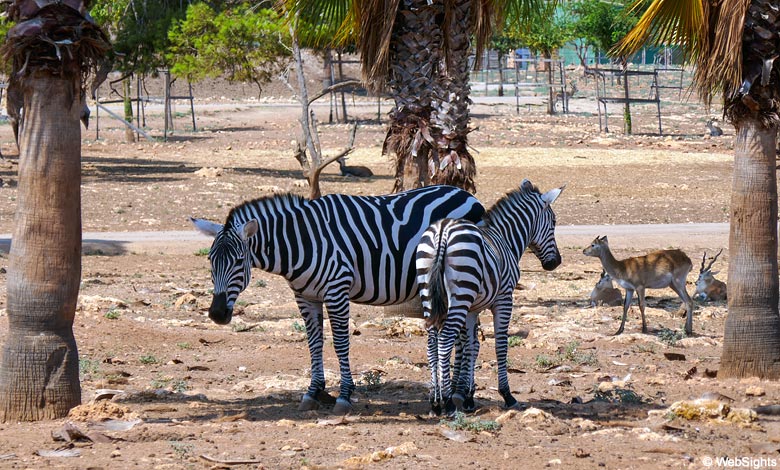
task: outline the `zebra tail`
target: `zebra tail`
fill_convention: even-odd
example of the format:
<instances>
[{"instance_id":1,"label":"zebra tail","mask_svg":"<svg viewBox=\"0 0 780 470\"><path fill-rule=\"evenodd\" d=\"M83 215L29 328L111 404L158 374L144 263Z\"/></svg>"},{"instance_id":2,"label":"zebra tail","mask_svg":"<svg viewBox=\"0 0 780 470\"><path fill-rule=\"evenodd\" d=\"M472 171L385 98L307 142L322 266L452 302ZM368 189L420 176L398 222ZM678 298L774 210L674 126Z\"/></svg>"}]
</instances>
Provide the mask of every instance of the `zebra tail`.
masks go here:
<instances>
[{"instance_id":1,"label":"zebra tail","mask_svg":"<svg viewBox=\"0 0 780 470\"><path fill-rule=\"evenodd\" d=\"M438 242L436 253L430 269L428 286L431 308L430 316L425 323L427 327L434 325L439 331L447 318L449 300L446 285L445 273L447 240L445 236L440 236Z\"/></svg>"}]
</instances>

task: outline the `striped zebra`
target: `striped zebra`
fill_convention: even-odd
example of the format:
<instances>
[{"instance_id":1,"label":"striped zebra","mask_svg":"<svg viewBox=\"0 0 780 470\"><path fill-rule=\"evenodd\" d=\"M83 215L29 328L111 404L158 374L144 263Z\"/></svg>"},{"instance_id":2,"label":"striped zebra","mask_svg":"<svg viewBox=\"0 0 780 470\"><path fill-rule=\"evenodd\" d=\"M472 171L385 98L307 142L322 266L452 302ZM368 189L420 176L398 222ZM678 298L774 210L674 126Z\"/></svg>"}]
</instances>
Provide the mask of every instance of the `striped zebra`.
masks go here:
<instances>
[{"instance_id":1,"label":"striped zebra","mask_svg":"<svg viewBox=\"0 0 780 470\"><path fill-rule=\"evenodd\" d=\"M327 308L340 369L340 392L334 407L334 414L347 414L352 408L350 398L354 389L349 360L349 302L373 305L388 305L404 302L416 296L419 291L415 274L415 250L422 234L432 222L447 217L480 221L485 209L471 193L451 186L429 186L388 196L329 195L312 200L289 194L271 196L243 203L231 210L224 225L201 219L191 219L196 228L215 238L209 254L214 292L208 316L217 324L230 323L235 300L249 283L252 267L283 276L292 288L306 328L311 361L311 383L299 406L300 410L318 409L320 401L332 403L333 399L326 393L323 363L323 305Z\"/></svg>"},{"instance_id":2,"label":"striped zebra","mask_svg":"<svg viewBox=\"0 0 780 470\"><path fill-rule=\"evenodd\" d=\"M473 372L479 344L476 335L479 312L489 308L493 314L498 372L499 391L509 408L518 405L510 390L507 373L508 326L511 318L513 302L512 295L520 275L519 261L526 248L531 248L546 270L553 270L562 262L555 238L556 218L551 206L564 187L551 190L543 194L528 180L524 180L519 189L510 192L485 213L480 226L470 221L450 218L437 221L425 231L418 247L416 257L418 281L429 334L428 357L432 380L431 402L433 411L439 413L443 405L448 415L458 409L473 409ZM454 379L450 380L450 358L455 342L464 342L463 358L456 357Z\"/></svg>"}]
</instances>

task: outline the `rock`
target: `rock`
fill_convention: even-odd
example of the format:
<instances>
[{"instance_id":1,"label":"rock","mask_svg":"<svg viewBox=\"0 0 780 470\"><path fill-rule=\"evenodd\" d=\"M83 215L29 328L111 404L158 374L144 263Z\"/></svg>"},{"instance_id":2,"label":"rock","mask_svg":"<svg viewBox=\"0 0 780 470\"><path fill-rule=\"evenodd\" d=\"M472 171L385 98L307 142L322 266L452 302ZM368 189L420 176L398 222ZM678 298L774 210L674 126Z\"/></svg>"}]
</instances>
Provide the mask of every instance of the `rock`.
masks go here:
<instances>
[{"instance_id":1,"label":"rock","mask_svg":"<svg viewBox=\"0 0 780 470\"><path fill-rule=\"evenodd\" d=\"M746 390L745 394L748 396L760 397L765 395L765 391L762 387L755 385L753 386L749 386Z\"/></svg>"}]
</instances>

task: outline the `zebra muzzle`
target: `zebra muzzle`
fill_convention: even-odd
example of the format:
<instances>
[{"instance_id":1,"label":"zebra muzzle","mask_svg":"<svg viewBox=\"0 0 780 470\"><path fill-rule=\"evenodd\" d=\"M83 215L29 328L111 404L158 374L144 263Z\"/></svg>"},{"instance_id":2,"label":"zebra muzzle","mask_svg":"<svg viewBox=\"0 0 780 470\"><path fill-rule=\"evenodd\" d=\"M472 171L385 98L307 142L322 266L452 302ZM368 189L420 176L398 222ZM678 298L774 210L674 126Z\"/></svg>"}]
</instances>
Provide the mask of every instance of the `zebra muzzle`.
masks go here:
<instances>
[{"instance_id":1,"label":"zebra muzzle","mask_svg":"<svg viewBox=\"0 0 780 470\"><path fill-rule=\"evenodd\" d=\"M550 271L555 269L561 264L562 260L560 254L556 254L554 258L546 260L542 263L543 270Z\"/></svg>"},{"instance_id":2,"label":"zebra muzzle","mask_svg":"<svg viewBox=\"0 0 780 470\"><path fill-rule=\"evenodd\" d=\"M222 325L230 323L232 316L232 309L228 308L227 303L227 296L225 292L213 296L211 305L209 309L209 318L216 323Z\"/></svg>"}]
</instances>

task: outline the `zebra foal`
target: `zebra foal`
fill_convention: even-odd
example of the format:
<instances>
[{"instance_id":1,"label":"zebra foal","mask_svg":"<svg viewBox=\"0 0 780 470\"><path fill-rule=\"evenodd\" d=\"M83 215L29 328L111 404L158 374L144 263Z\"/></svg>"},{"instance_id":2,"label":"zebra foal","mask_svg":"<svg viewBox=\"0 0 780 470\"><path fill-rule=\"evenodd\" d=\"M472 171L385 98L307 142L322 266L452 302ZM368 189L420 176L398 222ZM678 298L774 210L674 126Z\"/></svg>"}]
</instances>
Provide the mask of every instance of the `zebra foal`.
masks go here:
<instances>
[{"instance_id":1,"label":"zebra foal","mask_svg":"<svg viewBox=\"0 0 780 470\"><path fill-rule=\"evenodd\" d=\"M511 394L507 374L508 328L512 312L512 295L520 275L519 261L526 248L530 248L540 261L545 270L553 270L562 262L555 238L556 218L551 206L564 188L557 188L542 194L530 181L524 180L519 189L510 192L485 213L480 226L471 221L448 218L433 223L424 233L417 249L416 262L418 280L428 332L428 359L432 377L431 404L434 412L440 413L442 405L448 414L462 408L473 409L473 381L474 365L479 346L475 331L479 312L489 308L493 314L498 372L499 391L508 407L517 406L517 401ZM463 342L463 358L456 358L456 376L450 380L450 356L457 341Z\"/></svg>"},{"instance_id":2,"label":"zebra foal","mask_svg":"<svg viewBox=\"0 0 780 470\"><path fill-rule=\"evenodd\" d=\"M353 408L350 399L354 387L349 360L349 301L371 305L387 305L405 302L418 294L415 272L415 249L424 231L433 222L446 217L463 218L479 222L485 210L474 196L463 190L449 186L429 186L388 196L354 196L333 194L312 200L289 194L275 195L246 202L230 210L225 225L191 217L195 228L215 238L209 253L214 293L208 316L218 324L229 324L236 299L249 283L252 267L283 276L291 287L305 324L311 361L311 382L299 405L300 410L318 409L320 401L333 401L326 392L322 352L323 346L323 307L327 308L340 370L340 391L333 410L335 414L346 414Z\"/></svg>"}]
</instances>

